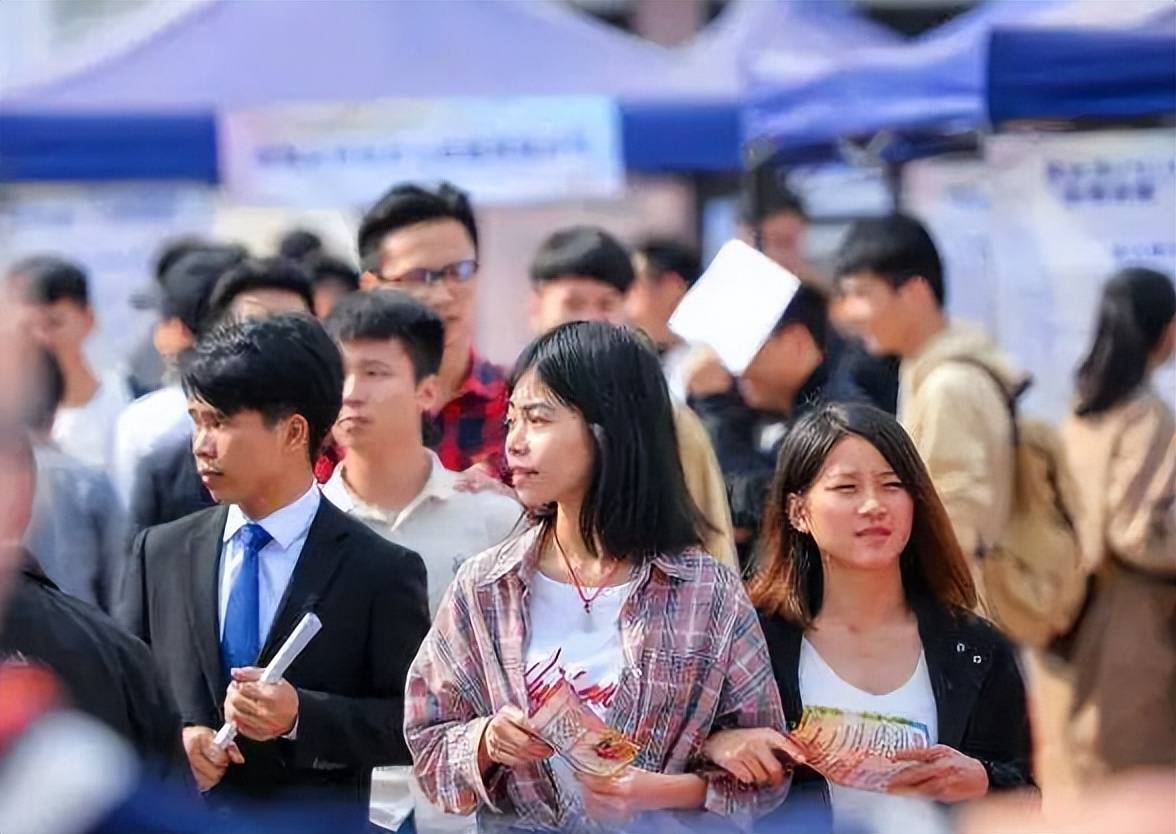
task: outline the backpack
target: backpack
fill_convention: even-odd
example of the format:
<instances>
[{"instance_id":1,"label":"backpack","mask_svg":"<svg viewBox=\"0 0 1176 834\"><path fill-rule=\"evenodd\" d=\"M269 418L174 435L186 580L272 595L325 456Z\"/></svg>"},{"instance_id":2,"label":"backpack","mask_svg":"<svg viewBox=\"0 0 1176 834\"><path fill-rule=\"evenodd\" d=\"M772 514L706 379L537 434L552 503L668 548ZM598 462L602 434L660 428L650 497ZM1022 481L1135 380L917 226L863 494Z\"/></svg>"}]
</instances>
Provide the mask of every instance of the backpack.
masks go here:
<instances>
[{"instance_id":1,"label":"backpack","mask_svg":"<svg viewBox=\"0 0 1176 834\"><path fill-rule=\"evenodd\" d=\"M1080 543L1074 520L1079 501L1058 434L1050 424L1018 415L1017 400L1029 386L1026 382L1014 394L991 368L979 361L959 357L954 359L981 369L995 382L1006 403L1012 423L1012 440L1014 448L1014 489L1010 519L999 540L983 549L979 555L982 596L992 620L1015 642L1042 649L1070 631L1083 608L1087 592L1087 576L1082 564Z\"/></svg>"}]
</instances>

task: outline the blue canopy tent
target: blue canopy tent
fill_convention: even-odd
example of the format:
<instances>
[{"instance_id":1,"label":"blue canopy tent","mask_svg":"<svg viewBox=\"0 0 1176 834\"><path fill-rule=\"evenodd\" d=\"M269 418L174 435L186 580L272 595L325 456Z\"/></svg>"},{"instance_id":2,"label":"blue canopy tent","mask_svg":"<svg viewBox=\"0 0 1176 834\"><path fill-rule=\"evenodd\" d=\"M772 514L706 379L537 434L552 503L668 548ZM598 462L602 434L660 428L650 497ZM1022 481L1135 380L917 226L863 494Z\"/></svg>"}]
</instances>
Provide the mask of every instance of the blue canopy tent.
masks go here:
<instances>
[{"instance_id":1,"label":"blue canopy tent","mask_svg":"<svg viewBox=\"0 0 1176 834\"><path fill-rule=\"evenodd\" d=\"M878 155L891 162L940 151L952 136L964 136L985 126L987 114L985 94L990 33L998 28L1072 21L1095 31L1117 26L1132 26L1160 15L1167 4L1149 3L1084 4L1081 0L989 0L952 21L908 42L831 56L820 66L796 68L784 62L774 63L771 55L753 56L749 63L750 91L744 114L744 140L762 145L782 161L813 161L836 158L844 139L866 140L884 136Z\"/></svg>"},{"instance_id":2,"label":"blue canopy tent","mask_svg":"<svg viewBox=\"0 0 1176 834\"><path fill-rule=\"evenodd\" d=\"M217 180L216 112L292 102L351 101L408 97L599 94L619 99L625 162L631 170L734 170L740 166L740 54L760 44L799 53L813 49L856 48L885 41L881 30L856 20L841 3L743 0L735 3L691 45L671 50L616 30L558 5L527 0L404 0L386 3L333 3L316 0L251 3L210 0L129 48L70 75L31 88L3 93L0 102L0 181L59 179L182 178Z\"/></svg>"},{"instance_id":3,"label":"blue canopy tent","mask_svg":"<svg viewBox=\"0 0 1176 834\"><path fill-rule=\"evenodd\" d=\"M1131 31L1097 31L1078 29L997 29L991 34L987 79L987 105L990 122L996 127L1017 120L1055 120L1086 121L1127 120L1176 115L1176 11L1165 20L1153 21L1146 29Z\"/></svg>"}]
</instances>

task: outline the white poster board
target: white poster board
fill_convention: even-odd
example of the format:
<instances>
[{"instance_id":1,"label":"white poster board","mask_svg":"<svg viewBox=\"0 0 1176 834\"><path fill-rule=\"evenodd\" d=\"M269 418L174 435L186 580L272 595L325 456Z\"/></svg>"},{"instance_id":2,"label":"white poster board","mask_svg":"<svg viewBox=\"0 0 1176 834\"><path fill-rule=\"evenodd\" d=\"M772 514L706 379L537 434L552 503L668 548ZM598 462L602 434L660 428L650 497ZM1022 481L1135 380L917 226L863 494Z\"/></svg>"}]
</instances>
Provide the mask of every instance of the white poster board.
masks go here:
<instances>
[{"instance_id":1,"label":"white poster board","mask_svg":"<svg viewBox=\"0 0 1176 834\"><path fill-rule=\"evenodd\" d=\"M161 245L170 238L191 234L209 235L213 225L214 189L206 184L179 182L146 183L34 184L0 188L0 271L28 255L54 254L78 261L89 273L91 300L97 315L98 326L88 345L89 354L99 371L110 371L129 354L155 322L155 313L131 308L130 297L153 283L153 265Z\"/></svg>"},{"instance_id":2,"label":"white poster board","mask_svg":"<svg viewBox=\"0 0 1176 834\"><path fill-rule=\"evenodd\" d=\"M1102 283L1117 269L1126 266L1149 266L1173 275L1176 271L1176 132L1169 128L1065 134L1014 134L992 137L985 147L992 188L992 260L999 342L1036 377L1025 407L1056 420L1066 413L1073 393L1073 371L1087 350ZM1169 402L1176 398L1176 376L1171 363L1157 374L1155 382Z\"/></svg>"},{"instance_id":3,"label":"white poster board","mask_svg":"<svg viewBox=\"0 0 1176 834\"><path fill-rule=\"evenodd\" d=\"M218 120L222 179L232 201L249 205L271 204L317 208L344 208L370 204L394 183L405 181L434 182L445 179L470 192L476 204L514 204L578 197L606 198L620 195L624 184L619 118L616 101L600 96L404 99L348 104L288 105L222 114Z\"/></svg>"}]
</instances>

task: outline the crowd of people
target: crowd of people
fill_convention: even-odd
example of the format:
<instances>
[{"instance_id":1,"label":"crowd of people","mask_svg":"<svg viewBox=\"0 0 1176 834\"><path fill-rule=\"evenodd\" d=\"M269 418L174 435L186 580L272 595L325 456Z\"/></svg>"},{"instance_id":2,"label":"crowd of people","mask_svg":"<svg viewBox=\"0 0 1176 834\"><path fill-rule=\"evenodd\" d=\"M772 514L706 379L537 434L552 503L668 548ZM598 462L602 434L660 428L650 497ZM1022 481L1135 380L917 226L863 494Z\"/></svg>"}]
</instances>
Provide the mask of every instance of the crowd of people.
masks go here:
<instances>
[{"instance_id":1,"label":"crowd of people","mask_svg":"<svg viewBox=\"0 0 1176 834\"><path fill-rule=\"evenodd\" d=\"M473 207L457 187L395 185L362 217L353 268L305 230L287 235L271 258L233 244L188 237L161 252L151 288L134 300L157 311L157 325L121 374L89 365L84 345L96 324L85 267L49 254L18 261L5 279L0 373L11 396L0 420L4 553L0 607L0 830L181 831L757 831L1029 830L1049 813L1098 814L1106 781L1150 767L1123 819L1147 829L1176 802L1176 417L1149 377L1176 351L1176 293L1170 276L1133 266L1108 278L1069 416L1058 430L1034 424L1016 404L1032 381L982 330L946 315L949 280L932 237L916 219L898 214L854 222L826 274L804 259L805 207L785 191L760 200L743 219L747 239L801 282L747 368L733 374L708 346L683 341L668 323L703 271L698 254L679 240L649 239L630 248L600 227L555 229L533 256L527 317L535 337L508 371L488 361L475 346L480 242ZM905 766L881 793L844 785L809 760L793 733L810 707L892 718L921 728L927 743L893 754ZM561 687L635 747L632 762L606 776L584 770L535 729L535 713ZM262 673L306 613L323 627L276 683ZM998 806L1000 797L1016 804L973 827L954 809Z\"/></svg>"}]
</instances>

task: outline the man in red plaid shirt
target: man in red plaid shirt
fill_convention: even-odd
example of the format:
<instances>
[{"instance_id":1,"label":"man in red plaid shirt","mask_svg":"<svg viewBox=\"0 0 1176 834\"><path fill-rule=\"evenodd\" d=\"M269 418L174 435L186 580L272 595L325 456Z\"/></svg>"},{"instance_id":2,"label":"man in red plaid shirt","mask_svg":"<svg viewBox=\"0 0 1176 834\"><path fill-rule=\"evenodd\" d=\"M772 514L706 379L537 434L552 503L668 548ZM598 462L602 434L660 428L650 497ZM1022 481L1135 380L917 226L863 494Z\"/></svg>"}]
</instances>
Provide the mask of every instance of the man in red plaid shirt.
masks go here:
<instances>
[{"instance_id":1,"label":"man in red plaid shirt","mask_svg":"<svg viewBox=\"0 0 1176 834\"><path fill-rule=\"evenodd\" d=\"M477 227L467 195L447 182L434 189L404 183L393 187L365 214L357 237L362 266L361 289L394 288L408 293L430 306L445 323L445 344L439 375L439 402L444 403L436 412L433 436L425 436L447 469L463 471L477 464L501 479L504 473L504 428L506 385L503 371L479 356L472 347L478 264Z\"/></svg>"}]
</instances>

